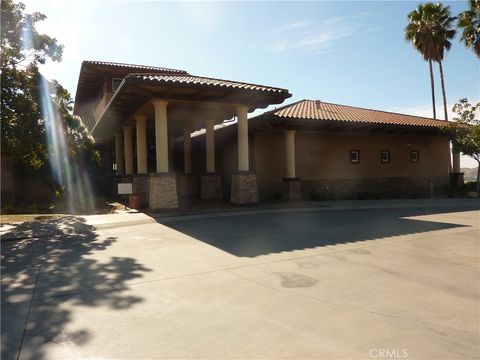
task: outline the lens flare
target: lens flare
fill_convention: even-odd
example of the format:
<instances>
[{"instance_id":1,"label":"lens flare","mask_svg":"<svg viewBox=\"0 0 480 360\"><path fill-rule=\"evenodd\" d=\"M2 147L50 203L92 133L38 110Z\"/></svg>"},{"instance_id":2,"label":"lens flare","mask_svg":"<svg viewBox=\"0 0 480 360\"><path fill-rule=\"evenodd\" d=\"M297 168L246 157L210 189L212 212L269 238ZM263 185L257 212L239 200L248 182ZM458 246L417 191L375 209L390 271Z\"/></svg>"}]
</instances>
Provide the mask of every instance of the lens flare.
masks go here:
<instances>
[{"instance_id":1,"label":"lens flare","mask_svg":"<svg viewBox=\"0 0 480 360\"><path fill-rule=\"evenodd\" d=\"M94 204L91 183L83 159L76 158L70 150L68 145L66 127L64 120L53 100L49 82L40 74L39 79L38 87L40 103L40 108L44 122L45 132L49 163L52 177L55 183L63 188L63 192L66 200L69 213L74 213L85 212L90 213L94 211ZM27 14L25 20L22 24L21 29L21 43L23 52L28 53L34 48L33 36L34 28L33 18ZM26 62L22 65L27 67L32 59L27 57Z\"/></svg>"},{"instance_id":2,"label":"lens flare","mask_svg":"<svg viewBox=\"0 0 480 360\"><path fill-rule=\"evenodd\" d=\"M31 50L33 48L32 31L32 24L31 19L29 15L27 15L27 17L23 27L21 29L21 38L22 50L27 51Z\"/></svg>"},{"instance_id":3,"label":"lens flare","mask_svg":"<svg viewBox=\"0 0 480 360\"><path fill-rule=\"evenodd\" d=\"M94 212L94 204L90 179L81 159L75 159L69 153L69 149L66 137L65 125L61 115L54 105L51 97L51 93L48 81L41 75L39 85L41 110L44 120L48 157L53 180L64 189L64 194L67 201L68 209L69 213L90 212Z\"/></svg>"}]
</instances>

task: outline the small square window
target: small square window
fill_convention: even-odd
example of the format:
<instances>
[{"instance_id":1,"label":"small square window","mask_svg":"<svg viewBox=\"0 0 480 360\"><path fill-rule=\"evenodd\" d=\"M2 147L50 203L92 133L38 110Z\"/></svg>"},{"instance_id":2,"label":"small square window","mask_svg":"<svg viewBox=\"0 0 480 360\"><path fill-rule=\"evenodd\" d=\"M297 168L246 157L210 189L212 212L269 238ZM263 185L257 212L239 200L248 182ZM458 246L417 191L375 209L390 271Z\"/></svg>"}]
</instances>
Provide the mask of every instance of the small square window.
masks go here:
<instances>
[{"instance_id":1,"label":"small square window","mask_svg":"<svg viewBox=\"0 0 480 360\"><path fill-rule=\"evenodd\" d=\"M388 150L382 150L380 153L380 159L381 163L390 163L390 151Z\"/></svg>"},{"instance_id":2,"label":"small square window","mask_svg":"<svg viewBox=\"0 0 480 360\"><path fill-rule=\"evenodd\" d=\"M410 159L411 163L418 163L419 161L419 151L415 150L411 150L410 153Z\"/></svg>"},{"instance_id":3,"label":"small square window","mask_svg":"<svg viewBox=\"0 0 480 360\"><path fill-rule=\"evenodd\" d=\"M350 150L350 162L353 163L360 163L360 151L358 150Z\"/></svg>"},{"instance_id":4,"label":"small square window","mask_svg":"<svg viewBox=\"0 0 480 360\"><path fill-rule=\"evenodd\" d=\"M116 92L120 85L123 81L123 79L121 78L113 78L112 81L112 91L115 92Z\"/></svg>"}]
</instances>

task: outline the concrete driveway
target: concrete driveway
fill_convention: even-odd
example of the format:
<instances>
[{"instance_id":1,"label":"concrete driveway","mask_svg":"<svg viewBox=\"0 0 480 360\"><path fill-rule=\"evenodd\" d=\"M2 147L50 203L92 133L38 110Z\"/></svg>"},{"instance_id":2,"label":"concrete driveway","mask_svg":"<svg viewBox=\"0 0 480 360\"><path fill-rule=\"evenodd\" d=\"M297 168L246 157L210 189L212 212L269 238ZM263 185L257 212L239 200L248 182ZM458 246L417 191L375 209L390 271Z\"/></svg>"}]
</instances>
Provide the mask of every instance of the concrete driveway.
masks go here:
<instances>
[{"instance_id":1,"label":"concrete driveway","mask_svg":"<svg viewBox=\"0 0 480 360\"><path fill-rule=\"evenodd\" d=\"M392 203L388 206L364 206L360 203L344 207L241 211L229 213L154 219L142 214L134 214L75 217L3 227L4 240L13 237L26 238L2 243L2 359L62 359L95 358L147 359L166 358L217 359L364 359L392 357L414 359L478 359L480 355L479 334L479 284L480 202L451 201L446 202Z\"/></svg>"}]
</instances>

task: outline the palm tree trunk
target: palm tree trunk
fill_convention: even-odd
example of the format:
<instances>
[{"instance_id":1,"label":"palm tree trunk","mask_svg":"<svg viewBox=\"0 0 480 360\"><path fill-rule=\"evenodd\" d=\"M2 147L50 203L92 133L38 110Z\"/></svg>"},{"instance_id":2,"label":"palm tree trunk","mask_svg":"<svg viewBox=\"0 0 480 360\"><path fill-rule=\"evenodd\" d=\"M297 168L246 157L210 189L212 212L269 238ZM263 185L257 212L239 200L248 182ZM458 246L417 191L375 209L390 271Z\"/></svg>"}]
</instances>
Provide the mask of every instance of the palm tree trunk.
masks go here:
<instances>
[{"instance_id":1,"label":"palm tree trunk","mask_svg":"<svg viewBox=\"0 0 480 360\"><path fill-rule=\"evenodd\" d=\"M432 60L429 60L429 65L431 84L432 99L433 113L433 118L436 119L436 112L435 97L434 84L434 80L432 64Z\"/></svg>"},{"instance_id":2,"label":"palm tree trunk","mask_svg":"<svg viewBox=\"0 0 480 360\"><path fill-rule=\"evenodd\" d=\"M447 103L445 90L444 77L443 72L442 61L438 61L440 73L441 83L444 107L444 111L445 121L448 121L448 116Z\"/></svg>"}]
</instances>

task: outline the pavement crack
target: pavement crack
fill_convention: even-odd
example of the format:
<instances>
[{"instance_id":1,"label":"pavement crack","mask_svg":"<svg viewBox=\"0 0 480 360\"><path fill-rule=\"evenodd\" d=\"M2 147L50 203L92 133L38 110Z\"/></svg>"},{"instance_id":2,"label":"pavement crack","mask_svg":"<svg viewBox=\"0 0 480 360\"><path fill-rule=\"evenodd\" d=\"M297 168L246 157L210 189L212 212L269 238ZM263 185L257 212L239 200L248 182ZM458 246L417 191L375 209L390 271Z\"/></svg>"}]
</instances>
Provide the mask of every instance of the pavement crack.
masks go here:
<instances>
[{"instance_id":1,"label":"pavement crack","mask_svg":"<svg viewBox=\"0 0 480 360\"><path fill-rule=\"evenodd\" d=\"M45 242L44 251L42 255L41 254L40 259L38 267L38 271L36 275L34 286L31 297L27 312L24 326L20 343L17 355L17 360L19 360L24 341L28 323L36 291L38 282L42 268L43 263L45 259L47 246L47 242Z\"/></svg>"}]
</instances>

